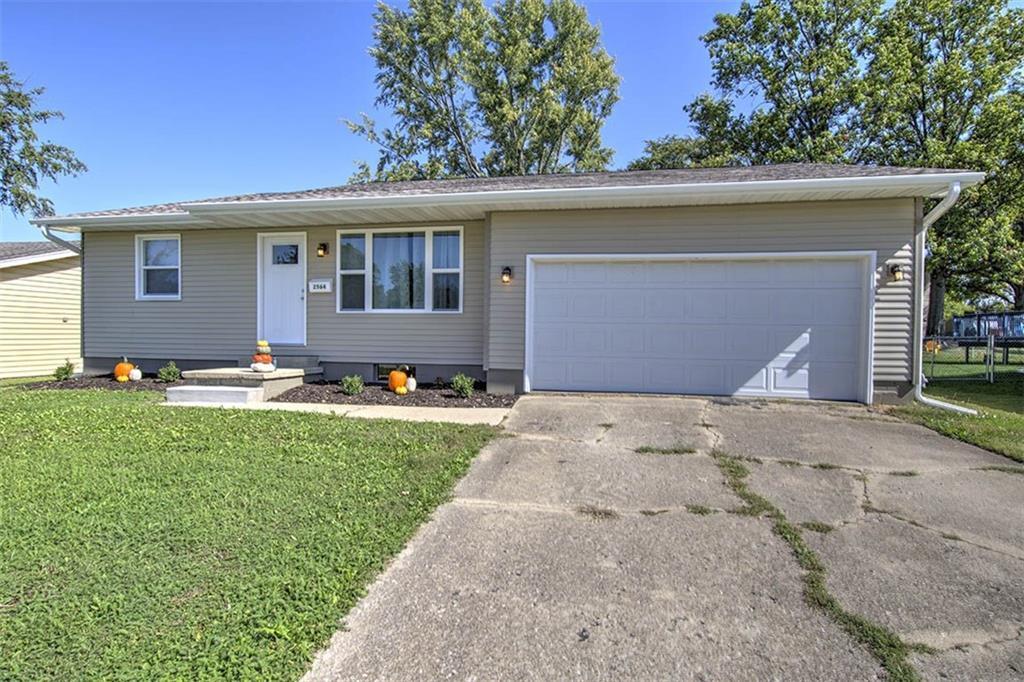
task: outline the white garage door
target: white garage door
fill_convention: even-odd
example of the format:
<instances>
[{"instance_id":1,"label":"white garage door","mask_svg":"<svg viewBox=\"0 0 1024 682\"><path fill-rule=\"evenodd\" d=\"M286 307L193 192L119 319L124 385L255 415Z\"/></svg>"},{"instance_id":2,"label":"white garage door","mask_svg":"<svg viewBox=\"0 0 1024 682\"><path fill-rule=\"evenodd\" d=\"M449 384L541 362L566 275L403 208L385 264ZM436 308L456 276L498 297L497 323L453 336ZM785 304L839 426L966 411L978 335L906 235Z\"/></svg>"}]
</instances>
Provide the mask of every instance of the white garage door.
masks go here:
<instances>
[{"instance_id":1,"label":"white garage door","mask_svg":"<svg viewBox=\"0 0 1024 682\"><path fill-rule=\"evenodd\" d=\"M843 258L624 260L534 261L532 271L532 298L528 315L527 377L531 390L611 391L768 396L847 400L867 400L866 372L869 314L865 299L866 258Z\"/></svg>"}]
</instances>

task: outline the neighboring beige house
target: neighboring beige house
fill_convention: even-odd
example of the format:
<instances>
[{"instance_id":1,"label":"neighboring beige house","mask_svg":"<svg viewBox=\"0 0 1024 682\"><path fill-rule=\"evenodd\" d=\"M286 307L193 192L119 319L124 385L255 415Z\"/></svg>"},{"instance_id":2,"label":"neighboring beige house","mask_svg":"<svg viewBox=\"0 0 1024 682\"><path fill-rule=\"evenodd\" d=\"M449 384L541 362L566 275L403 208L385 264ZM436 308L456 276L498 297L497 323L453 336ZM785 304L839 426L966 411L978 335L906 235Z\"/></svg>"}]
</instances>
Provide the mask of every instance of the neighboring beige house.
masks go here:
<instances>
[{"instance_id":1,"label":"neighboring beige house","mask_svg":"<svg viewBox=\"0 0 1024 682\"><path fill-rule=\"evenodd\" d=\"M51 374L57 366L69 359L79 372L81 367L81 261L78 253L49 242L0 242L0 378L40 376Z\"/></svg>"},{"instance_id":2,"label":"neighboring beige house","mask_svg":"<svg viewBox=\"0 0 1024 682\"><path fill-rule=\"evenodd\" d=\"M84 251L84 351L86 372L106 373L121 354L151 372L171 358L186 369L238 364L258 338L267 338L282 362L318 363L329 380L354 372L374 381L396 363L412 364L422 380L464 371L486 380L489 391L609 391L836 399L868 402L901 398L913 388L915 378L915 284L923 252L924 198L950 197L985 176L970 171L782 163L774 166L599 173L362 184L293 192L246 195L38 219L40 229L81 233Z\"/></svg>"}]
</instances>

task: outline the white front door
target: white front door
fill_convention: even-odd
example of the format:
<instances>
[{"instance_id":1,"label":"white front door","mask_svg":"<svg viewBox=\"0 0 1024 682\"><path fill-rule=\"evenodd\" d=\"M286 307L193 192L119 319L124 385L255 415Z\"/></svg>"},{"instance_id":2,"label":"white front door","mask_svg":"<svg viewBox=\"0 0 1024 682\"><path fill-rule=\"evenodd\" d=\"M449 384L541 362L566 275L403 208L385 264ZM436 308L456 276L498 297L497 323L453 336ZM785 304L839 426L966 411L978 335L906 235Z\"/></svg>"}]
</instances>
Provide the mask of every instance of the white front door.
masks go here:
<instances>
[{"instance_id":1,"label":"white front door","mask_svg":"<svg viewBox=\"0 0 1024 682\"><path fill-rule=\"evenodd\" d=\"M285 235L261 235L259 254L260 259L259 308L259 337L273 344L305 345L306 309L305 301L306 287L306 243L305 232Z\"/></svg>"},{"instance_id":2,"label":"white front door","mask_svg":"<svg viewBox=\"0 0 1024 682\"><path fill-rule=\"evenodd\" d=\"M868 269L864 258L788 258L635 260L611 257L604 259L537 261L532 271L533 283L527 363L529 385L534 389L589 391L616 391L866 400L867 353L869 333Z\"/></svg>"}]
</instances>

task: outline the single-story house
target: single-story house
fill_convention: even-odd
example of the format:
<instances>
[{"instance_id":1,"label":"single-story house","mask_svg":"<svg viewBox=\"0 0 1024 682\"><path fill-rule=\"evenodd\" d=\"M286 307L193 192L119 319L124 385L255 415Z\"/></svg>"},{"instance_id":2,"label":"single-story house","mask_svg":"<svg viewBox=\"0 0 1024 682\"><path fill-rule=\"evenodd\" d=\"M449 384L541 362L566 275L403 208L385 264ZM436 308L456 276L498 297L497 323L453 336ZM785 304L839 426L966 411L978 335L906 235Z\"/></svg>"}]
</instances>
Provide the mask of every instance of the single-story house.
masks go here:
<instances>
[{"instance_id":1,"label":"single-story house","mask_svg":"<svg viewBox=\"0 0 1024 682\"><path fill-rule=\"evenodd\" d=\"M80 256L75 250L46 241L38 242L0 242L0 378L40 376L50 374L59 366L70 360L77 370L81 370L81 277Z\"/></svg>"},{"instance_id":2,"label":"single-story house","mask_svg":"<svg viewBox=\"0 0 1024 682\"><path fill-rule=\"evenodd\" d=\"M83 249L85 371L106 373L123 354L149 371L171 359L186 369L236 365L261 337L269 341L279 359L318 363L329 380L356 373L374 381L397 363L412 365L422 381L464 372L486 381L489 392L608 391L835 399L869 402L903 397L915 382L915 243L925 227L924 200L979 182L984 174L959 170L783 163L771 166L594 173L360 184L292 192L253 194L59 216L35 221L50 237L54 230L81 234Z\"/></svg>"}]
</instances>

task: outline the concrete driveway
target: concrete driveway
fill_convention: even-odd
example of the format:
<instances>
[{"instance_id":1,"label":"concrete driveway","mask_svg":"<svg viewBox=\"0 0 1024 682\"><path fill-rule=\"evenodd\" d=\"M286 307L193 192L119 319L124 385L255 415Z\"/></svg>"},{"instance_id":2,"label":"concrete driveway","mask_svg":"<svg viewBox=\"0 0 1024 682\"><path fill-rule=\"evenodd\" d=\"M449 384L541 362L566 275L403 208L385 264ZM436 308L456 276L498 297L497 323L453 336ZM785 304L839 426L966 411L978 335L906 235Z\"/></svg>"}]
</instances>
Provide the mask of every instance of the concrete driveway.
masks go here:
<instances>
[{"instance_id":1,"label":"concrete driveway","mask_svg":"<svg viewBox=\"0 0 1024 682\"><path fill-rule=\"evenodd\" d=\"M529 396L519 401L506 423L507 435L485 448L457 489L375 584L314 663L308 679L528 679L597 678L734 680L745 679L886 679L879 651L841 625L837 610L854 617L867 633L876 625L898 636L908 664L924 679L1021 679L1024 667L1024 466L857 406L642 397ZM792 544L802 539L825 569L825 588L833 600L833 610L805 598L806 564L798 563ZM772 531L780 518L800 530L795 540ZM750 515L751 495L779 512ZM735 463L744 467L745 502L737 493Z\"/></svg>"}]
</instances>

